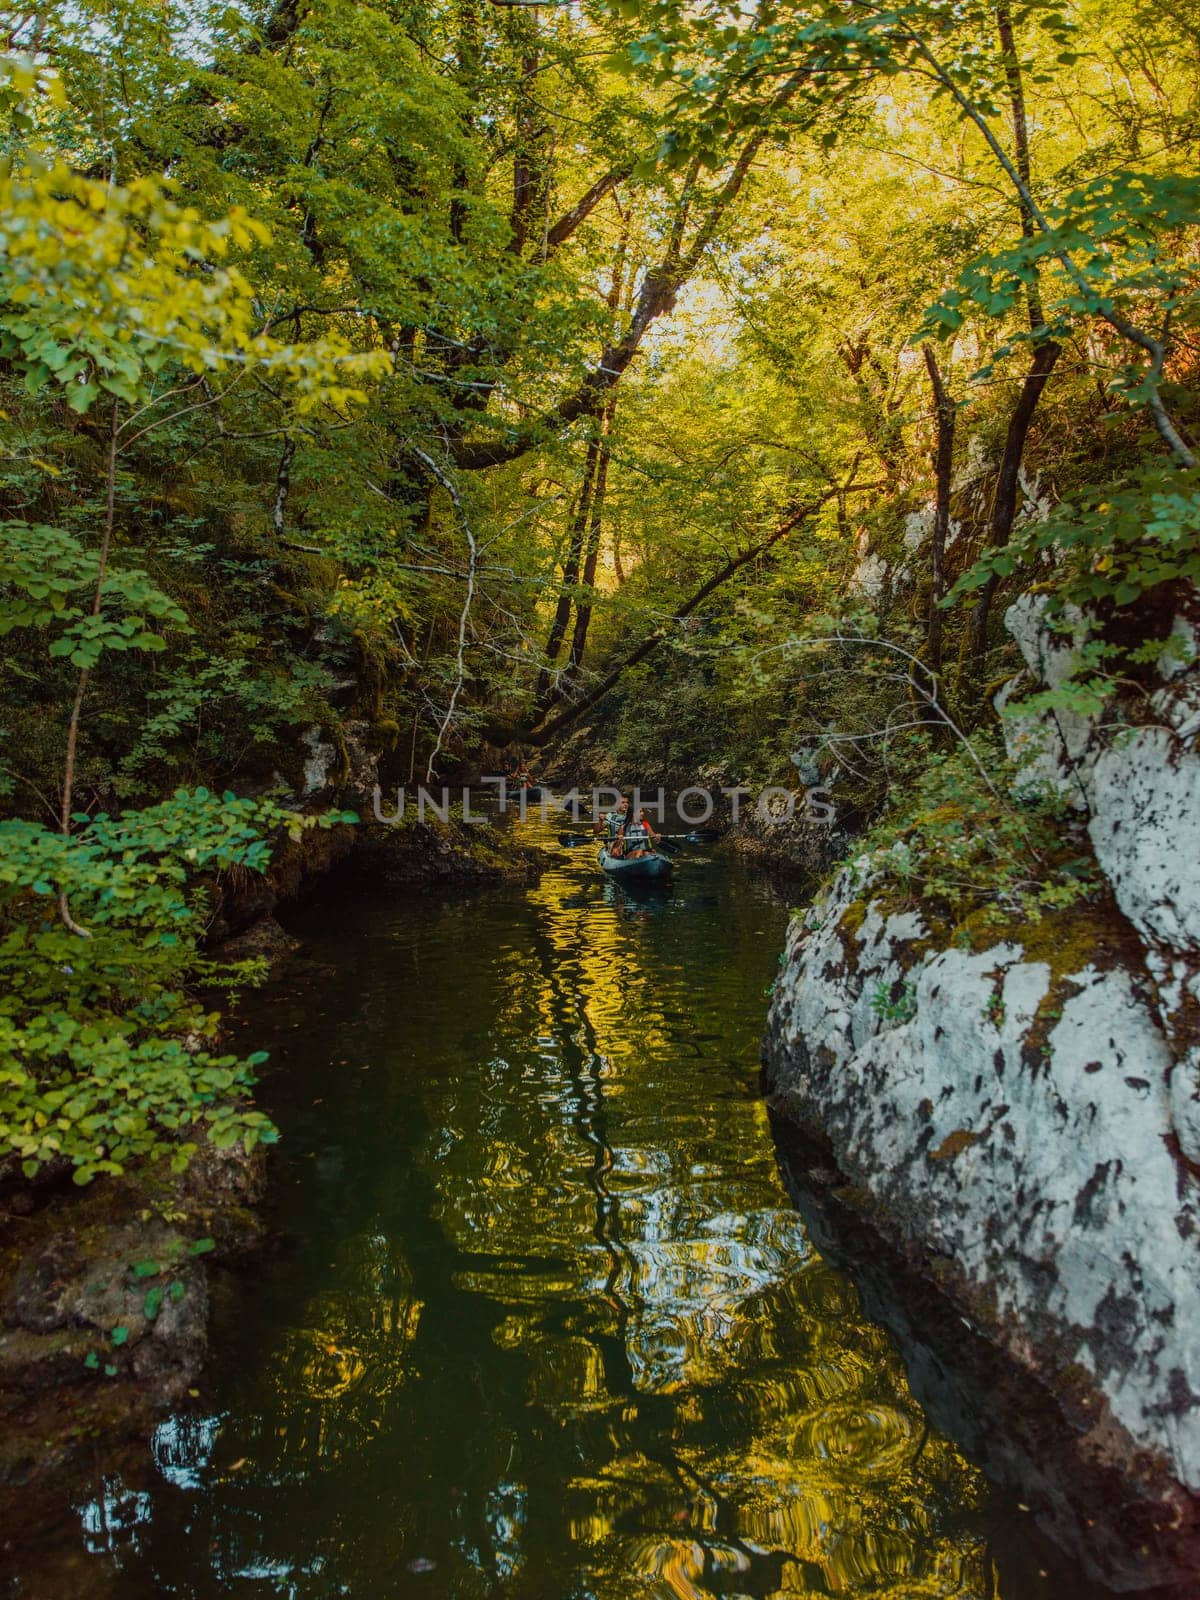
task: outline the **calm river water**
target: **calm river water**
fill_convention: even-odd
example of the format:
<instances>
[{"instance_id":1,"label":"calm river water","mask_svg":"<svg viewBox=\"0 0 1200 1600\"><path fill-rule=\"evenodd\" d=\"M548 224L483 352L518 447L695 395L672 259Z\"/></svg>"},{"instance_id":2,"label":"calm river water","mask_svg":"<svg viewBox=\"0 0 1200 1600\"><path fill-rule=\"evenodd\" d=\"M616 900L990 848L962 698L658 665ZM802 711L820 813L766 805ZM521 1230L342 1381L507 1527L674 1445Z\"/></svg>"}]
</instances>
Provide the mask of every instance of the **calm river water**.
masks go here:
<instances>
[{"instance_id":1,"label":"calm river water","mask_svg":"<svg viewBox=\"0 0 1200 1600\"><path fill-rule=\"evenodd\" d=\"M192 1409L163 1421L135 1487L97 1455L96 1478L70 1517L89 1591L141 1596L571 1600L792 1595L1057 1600L1089 1594L1029 1544L1022 1517L927 1422L907 1387L901 1351L861 1311L853 1285L816 1255L783 1189L757 1080L759 1039L786 918L786 901L715 855L691 850L669 896L639 902L600 880L591 850L557 850L541 884L461 898L332 897L291 919L317 965L246 1011L242 1039L274 1050L261 1098L280 1124L274 1220L286 1241L241 1278L217 1317L214 1366Z\"/></svg>"}]
</instances>

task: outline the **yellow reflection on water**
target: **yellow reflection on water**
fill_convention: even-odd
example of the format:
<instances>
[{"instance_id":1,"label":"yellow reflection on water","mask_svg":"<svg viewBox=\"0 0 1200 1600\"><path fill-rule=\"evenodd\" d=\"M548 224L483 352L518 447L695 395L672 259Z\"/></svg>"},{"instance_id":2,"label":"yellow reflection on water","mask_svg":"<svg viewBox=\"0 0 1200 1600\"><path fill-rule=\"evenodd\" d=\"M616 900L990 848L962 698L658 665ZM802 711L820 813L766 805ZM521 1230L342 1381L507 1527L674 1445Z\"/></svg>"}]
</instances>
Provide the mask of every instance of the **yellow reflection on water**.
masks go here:
<instances>
[{"instance_id":1,"label":"yellow reflection on water","mask_svg":"<svg viewBox=\"0 0 1200 1600\"><path fill-rule=\"evenodd\" d=\"M990 1561L970 1535L943 1530L928 1509L933 1501L970 1509L983 1491L977 1475L946 1441L930 1433L887 1336L863 1317L851 1283L816 1258L777 1178L764 1105L745 1091L746 1057L723 1078L711 1066L736 1014L763 1009L739 975L737 908L723 940L732 958L696 962L684 920L634 903L573 899L553 871L528 893L536 927L497 1017L496 1035L531 1040L530 1057L501 1074L502 1106L484 1129L456 1144L438 1177L439 1221L475 1264L458 1280L508 1307L492 1332L498 1346L527 1355L529 1402L559 1420L589 1416L586 1465L565 1485L565 1536L577 1547L590 1594L677 1597L864 1594L902 1600L993 1594ZM523 1273L499 1262L552 1257L554 1268ZM556 1313L565 1302L587 1309L565 1336Z\"/></svg>"}]
</instances>

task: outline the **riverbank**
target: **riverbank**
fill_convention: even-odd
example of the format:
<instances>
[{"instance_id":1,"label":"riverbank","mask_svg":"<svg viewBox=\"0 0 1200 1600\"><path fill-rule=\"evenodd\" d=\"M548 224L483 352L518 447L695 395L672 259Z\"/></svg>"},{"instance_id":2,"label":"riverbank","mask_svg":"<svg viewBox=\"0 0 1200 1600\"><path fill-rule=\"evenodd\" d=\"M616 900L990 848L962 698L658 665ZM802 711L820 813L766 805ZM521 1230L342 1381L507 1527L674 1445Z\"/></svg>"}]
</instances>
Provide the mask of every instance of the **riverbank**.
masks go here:
<instances>
[{"instance_id":1,"label":"riverbank","mask_svg":"<svg viewBox=\"0 0 1200 1600\"><path fill-rule=\"evenodd\" d=\"M43 1550L47 1532L61 1520L58 1506L102 1439L115 1460L141 1455L159 1417L172 1406L186 1403L209 1358L209 1327L216 1282L261 1247L265 1157L202 1144L185 1174L173 1177L161 1165L79 1188L62 1172L34 1185L9 1180L0 1185L0 1555L0 1573L19 1571L25 1549ZM45 1594L70 1593L53 1581Z\"/></svg>"}]
</instances>

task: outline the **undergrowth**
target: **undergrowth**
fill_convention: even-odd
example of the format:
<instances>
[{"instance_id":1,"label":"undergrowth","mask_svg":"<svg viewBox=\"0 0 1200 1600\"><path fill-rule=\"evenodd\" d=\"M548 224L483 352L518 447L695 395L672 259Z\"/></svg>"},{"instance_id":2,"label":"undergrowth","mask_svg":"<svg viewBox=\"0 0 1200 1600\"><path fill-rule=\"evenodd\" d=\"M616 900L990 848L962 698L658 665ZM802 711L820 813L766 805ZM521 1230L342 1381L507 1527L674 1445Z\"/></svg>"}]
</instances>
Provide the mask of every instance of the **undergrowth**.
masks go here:
<instances>
[{"instance_id":1,"label":"undergrowth","mask_svg":"<svg viewBox=\"0 0 1200 1600\"><path fill-rule=\"evenodd\" d=\"M895 774L893 803L871 828L854 857L851 870L856 883L884 897L894 909L920 908L928 924L940 923L948 938L967 945L1017 924L1030 924L1102 893L1103 880L1090 849L1081 820L1057 794L1022 787L996 735L975 735L973 750L988 779L967 750L931 751L914 741L900 757Z\"/></svg>"}]
</instances>

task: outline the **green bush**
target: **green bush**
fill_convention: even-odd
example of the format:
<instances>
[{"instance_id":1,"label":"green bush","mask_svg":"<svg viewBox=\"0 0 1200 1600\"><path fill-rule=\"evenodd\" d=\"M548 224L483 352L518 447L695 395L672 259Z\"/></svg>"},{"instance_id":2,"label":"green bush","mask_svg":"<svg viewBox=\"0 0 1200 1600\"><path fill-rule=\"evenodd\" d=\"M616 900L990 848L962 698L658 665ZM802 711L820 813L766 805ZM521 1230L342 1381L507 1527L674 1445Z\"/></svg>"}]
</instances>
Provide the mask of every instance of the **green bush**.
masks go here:
<instances>
[{"instance_id":1,"label":"green bush","mask_svg":"<svg viewBox=\"0 0 1200 1600\"><path fill-rule=\"evenodd\" d=\"M922 741L912 741L893 774L895 801L871 829L855 857L857 877L894 903L921 909L927 921L939 920L966 943L976 934L987 941L1015 925L1035 923L1100 891L1102 881L1080 821L1056 795L1023 790L1019 801L1007 798L1016 776L996 735L977 735L972 742L973 754L961 746L950 752L928 751Z\"/></svg>"},{"instance_id":2,"label":"green bush","mask_svg":"<svg viewBox=\"0 0 1200 1600\"><path fill-rule=\"evenodd\" d=\"M242 1057L212 1053L219 1018L194 999L195 985L254 981L262 964L221 965L200 952L205 896L197 875L236 867L260 872L270 860L269 833L355 820L347 813L305 818L266 802L180 789L167 802L117 818L80 816L70 837L25 820L0 821L0 1158L15 1154L29 1177L55 1158L71 1161L79 1184L101 1173L121 1173L132 1160L168 1153L177 1171L186 1165L201 1129L219 1149L240 1141L247 1150L277 1137L269 1120L245 1101L263 1054ZM64 916L86 931L71 931Z\"/></svg>"}]
</instances>

